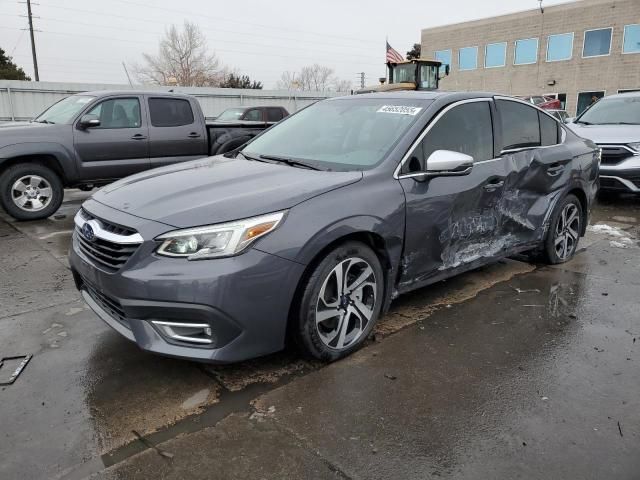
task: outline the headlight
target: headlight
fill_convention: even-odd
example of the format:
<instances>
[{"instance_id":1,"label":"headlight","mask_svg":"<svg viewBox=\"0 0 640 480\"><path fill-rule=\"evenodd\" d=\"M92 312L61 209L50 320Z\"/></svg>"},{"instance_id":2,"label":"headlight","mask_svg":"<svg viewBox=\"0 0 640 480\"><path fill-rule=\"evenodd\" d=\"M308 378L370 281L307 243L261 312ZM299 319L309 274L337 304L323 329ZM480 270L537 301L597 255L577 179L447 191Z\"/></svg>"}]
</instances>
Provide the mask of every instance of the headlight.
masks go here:
<instances>
[{"instance_id":1,"label":"headlight","mask_svg":"<svg viewBox=\"0 0 640 480\"><path fill-rule=\"evenodd\" d=\"M638 153L640 153L640 142L635 142L631 143L628 143L627 146L631 148L633 150Z\"/></svg>"},{"instance_id":2,"label":"headlight","mask_svg":"<svg viewBox=\"0 0 640 480\"><path fill-rule=\"evenodd\" d=\"M234 255L239 253L249 246L252 242L274 230L283 219L285 211L222 224L173 231L160 236L155 239L164 241L158 249L157 253L164 256L177 257L185 257L189 260L196 260Z\"/></svg>"}]
</instances>

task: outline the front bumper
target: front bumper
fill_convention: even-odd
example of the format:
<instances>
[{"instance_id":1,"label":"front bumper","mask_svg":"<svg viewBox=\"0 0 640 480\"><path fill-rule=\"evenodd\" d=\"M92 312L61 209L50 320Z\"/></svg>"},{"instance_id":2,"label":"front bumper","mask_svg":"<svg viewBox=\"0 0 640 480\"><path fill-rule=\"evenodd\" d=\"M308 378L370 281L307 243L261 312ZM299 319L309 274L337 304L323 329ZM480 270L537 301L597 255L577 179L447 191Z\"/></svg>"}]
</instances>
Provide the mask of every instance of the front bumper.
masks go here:
<instances>
[{"instance_id":1,"label":"front bumper","mask_svg":"<svg viewBox=\"0 0 640 480\"><path fill-rule=\"evenodd\" d=\"M634 193L640 193L640 154L635 154L627 146L621 145L600 145L602 149L602 162L600 166L600 189L607 191L629 192Z\"/></svg>"},{"instance_id":2,"label":"front bumper","mask_svg":"<svg viewBox=\"0 0 640 480\"><path fill-rule=\"evenodd\" d=\"M283 349L290 306L299 280L304 270L302 265L253 248L235 257L196 261L163 257L153 253L157 242L146 240L128 260L125 265L115 272L105 270L82 252L75 232L69 260L76 284L86 302L99 317L124 337L138 344L142 349L164 355L200 361L225 363L240 361L274 352ZM177 339L167 334L169 330L161 325L208 325L211 342L197 343ZM91 213L99 217L99 213L92 209Z\"/></svg>"}]
</instances>

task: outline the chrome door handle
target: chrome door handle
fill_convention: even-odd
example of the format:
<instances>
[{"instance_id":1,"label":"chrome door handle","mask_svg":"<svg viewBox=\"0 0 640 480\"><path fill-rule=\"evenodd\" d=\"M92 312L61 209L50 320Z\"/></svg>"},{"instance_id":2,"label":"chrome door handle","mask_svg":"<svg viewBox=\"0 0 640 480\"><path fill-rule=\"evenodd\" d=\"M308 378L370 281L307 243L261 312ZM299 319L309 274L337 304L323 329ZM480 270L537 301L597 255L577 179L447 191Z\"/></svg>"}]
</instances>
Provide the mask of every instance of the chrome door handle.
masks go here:
<instances>
[{"instance_id":1,"label":"chrome door handle","mask_svg":"<svg viewBox=\"0 0 640 480\"><path fill-rule=\"evenodd\" d=\"M140 134L136 134L131 137L131 139L136 140L143 140L147 138L145 135Z\"/></svg>"},{"instance_id":2,"label":"chrome door handle","mask_svg":"<svg viewBox=\"0 0 640 480\"><path fill-rule=\"evenodd\" d=\"M499 181L499 182L487 184L483 188L488 191L495 191L495 190L504 186L504 181Z\"/></svg>"},{"instance_id":3,"label":"chrome door handle","mask_svg":"<svg viewBox=\"0 0 640 480\"><path fill-rule=\"evenodd\" d=\"M556 166L552 166L548 168L547 169L547 173L548 175L553 177L557 176L562 173L565 167L562 165L558 165Z\"/></svg>"},{"instance_id":4,"label":"chrome door handle","mask_svg":"<svg viewBox=\"0 0 640 480\"><path fill-rule=\"evenodd\" d=\"M201 135L200 134L195 132L191 132L188 136L190 138L199 138Z\"/></svg>"}]
</instances>

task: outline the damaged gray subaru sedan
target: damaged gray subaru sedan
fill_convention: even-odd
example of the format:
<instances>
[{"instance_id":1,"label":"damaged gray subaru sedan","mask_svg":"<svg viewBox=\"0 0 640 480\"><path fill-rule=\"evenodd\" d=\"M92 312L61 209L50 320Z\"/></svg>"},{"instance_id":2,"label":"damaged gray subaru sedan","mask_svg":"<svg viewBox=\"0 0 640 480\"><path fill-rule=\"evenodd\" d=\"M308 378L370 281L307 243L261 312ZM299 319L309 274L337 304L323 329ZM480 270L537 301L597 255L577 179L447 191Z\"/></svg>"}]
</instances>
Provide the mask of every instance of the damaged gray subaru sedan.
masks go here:
<instances>
[{"instance_id":1,"label":"damaged gray subaru sedan","mask_svg":"<svg viewBox=\"0 0 640 480\"><path fill-rule=\"evenodd\" d=\"M290 338L307 354L323 361L333 361L359 349L395 296L517 253L532 251L552 265L572 258L588 222L588 213L597 190L600 151L593 142L580 138L542 110L516 99L481 93L393 92L323 100L294 114L230 154L160 168L123 179L100 190L87 200L76 216L70 262L78 289L91 308L110 326L143 349L163 355L210 362L234 362L279 351Z\"/></svg>"}]
</instances>

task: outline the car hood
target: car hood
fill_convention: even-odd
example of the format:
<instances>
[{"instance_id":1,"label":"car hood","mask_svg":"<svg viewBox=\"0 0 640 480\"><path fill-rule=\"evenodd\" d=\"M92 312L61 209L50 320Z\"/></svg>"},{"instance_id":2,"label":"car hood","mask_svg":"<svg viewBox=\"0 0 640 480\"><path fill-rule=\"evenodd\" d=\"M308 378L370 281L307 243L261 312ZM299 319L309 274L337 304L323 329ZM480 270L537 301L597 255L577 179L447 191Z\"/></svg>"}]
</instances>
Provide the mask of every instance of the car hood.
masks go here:
<instances>
[{"instance_id":1,"label":"car hood","mask_svg":"<svg viewBox=\"0 0 640 480\"><path fill-rule=\"evenodd\" d=\"M633 142L640 142L640 125L587 125L576 123L572 123L567 125L573 132L582 137L593 141L598 144L623 144Z\"/></svg>"},{"instance_id":2,"label":"car hood","mask_svg":"<svg viewBox=\"0 0 640 480\"><path fill-rule=\"evenodd\" d=\"M362 179L362 172L338 172L318 171L284 165L215 156L210 158L155 169L123 179L107 186L93 195L94 200L113 208L146 219L156 221L179 228L220 223L290 208L317 195L354 183Z\"/></svg>"}]
</instances>

